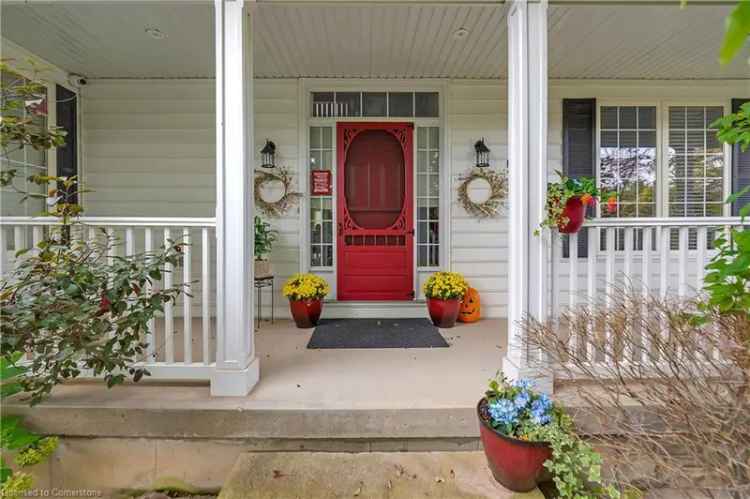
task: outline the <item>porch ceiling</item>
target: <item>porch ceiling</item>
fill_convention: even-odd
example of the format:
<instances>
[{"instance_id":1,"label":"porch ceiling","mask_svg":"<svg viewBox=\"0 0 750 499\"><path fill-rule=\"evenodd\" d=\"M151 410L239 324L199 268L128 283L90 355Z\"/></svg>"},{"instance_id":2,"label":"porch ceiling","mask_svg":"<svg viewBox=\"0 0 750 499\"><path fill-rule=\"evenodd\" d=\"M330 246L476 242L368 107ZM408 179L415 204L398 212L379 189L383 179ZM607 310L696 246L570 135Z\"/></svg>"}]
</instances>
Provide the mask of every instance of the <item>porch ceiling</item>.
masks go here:
<instances>
[{"instance_id":1,"label":"porch ceiling","mask_svg":"<svg viewBox=\"0 0 750 499\"><path fill-rule=\"evenodd\" d=\"M504 19L506 6L495 4L355 4L258 4L256 20L255 75L260 78L313 77L410 78L505 78L506 72L507 33ZM2 35L68 71L95 77L211 77L213 73L213 17L211 4L161 2L148 4L96 3L15 4L2 6ZM674 5L553 5L550 9L550 78L683 79L750 78L750 69L743 58L722 69L715 60L729 6L692 5L683 11ZM157 28L167 36L159 41L144 32L147 27ZM469 31L462 39L456 35L461 27Z\"/></svg>"}]
</instances>

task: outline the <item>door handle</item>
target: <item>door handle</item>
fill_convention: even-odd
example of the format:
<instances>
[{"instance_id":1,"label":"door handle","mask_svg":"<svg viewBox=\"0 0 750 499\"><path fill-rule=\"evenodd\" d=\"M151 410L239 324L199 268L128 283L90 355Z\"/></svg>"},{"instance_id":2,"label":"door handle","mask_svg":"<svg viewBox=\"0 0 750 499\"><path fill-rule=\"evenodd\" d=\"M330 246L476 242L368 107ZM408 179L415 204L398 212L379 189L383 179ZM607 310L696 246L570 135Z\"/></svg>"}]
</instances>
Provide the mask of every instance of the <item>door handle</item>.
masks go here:
<instances>
[{"instance_id":1,"label":"door handle","mask_svg":"<svg viewBox=\"0 0 750 499\"><path fill-rule=\"evenodd\" d=\"M343 226L341 222L339 222L338 225L338 235L341 236L343 235Z\"/></svg>"}]
</instances>

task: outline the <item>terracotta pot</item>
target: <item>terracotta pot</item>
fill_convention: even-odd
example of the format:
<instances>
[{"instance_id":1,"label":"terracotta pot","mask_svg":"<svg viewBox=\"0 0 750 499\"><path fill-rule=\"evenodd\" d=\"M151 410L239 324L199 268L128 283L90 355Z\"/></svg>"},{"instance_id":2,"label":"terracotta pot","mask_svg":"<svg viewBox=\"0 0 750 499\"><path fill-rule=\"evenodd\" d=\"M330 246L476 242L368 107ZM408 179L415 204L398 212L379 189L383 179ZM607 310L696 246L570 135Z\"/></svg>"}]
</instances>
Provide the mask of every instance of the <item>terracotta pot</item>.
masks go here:
<instances>
[{"instance_id":1,"label":"terracotta pot","mask_svg":"<svg viewBox=\"0 0 750 499\"><path fill-rule=\"evenodd\" d=\"M461 300L458 298L444 300L435 298L428 298L427 301L428 310L431 320L436 327L443 328L452 328L457 320L459 312Z\"/></svg>"},{"instance_id":2,"label":"terracotta pot","mask_svg":"<svg viewBox=\"0 0 750 499\"><path fill-rule=\"evenodd\" d=\"M530 442L506 436L497 431L490 425L486 411L487 399L481 399L477 406L477 413L479 421L481 439L490 470L497 481L505 487L516 492L527 492L532 490L540 483L551 480L551 474L542 464L552 458L552 450L547 442ZM484 409L486 417L482 415Z\"/></svg>"},{"instance_id":3,"label":"terracotta pot","mask_svg":"<svg viewBox=\"0 0 750 499\"><path fill-rule=\"evenodd\" d=\"M563 216L568 218L568 223L564 225L558 226L559 232L561 233L568 234L577 233L580 229L584 222L586 209L579 196L575 196L568 199L563 211Z\"/></svg>"},{"instance_id":4,"label":"terracotta pot","mask_svg":"<svg viewBox=\"0 0 750 499\"><path fill-rule=\"evenodd\" d=\"M298 328L308 329L316 326L320 317L322 310L322 303L320 299L310 299L308 300L290 300L290 307L291 313Z\"/></svg>"}]
</instances>

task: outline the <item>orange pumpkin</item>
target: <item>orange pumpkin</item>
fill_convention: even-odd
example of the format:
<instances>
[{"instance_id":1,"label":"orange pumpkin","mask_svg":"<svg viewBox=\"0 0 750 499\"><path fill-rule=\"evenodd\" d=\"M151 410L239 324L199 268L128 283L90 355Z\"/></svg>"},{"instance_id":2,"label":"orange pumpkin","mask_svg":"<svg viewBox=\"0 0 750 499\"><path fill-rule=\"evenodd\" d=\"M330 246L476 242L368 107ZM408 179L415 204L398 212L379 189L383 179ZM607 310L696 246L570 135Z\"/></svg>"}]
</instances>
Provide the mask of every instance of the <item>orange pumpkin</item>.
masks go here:
<instances>
[{"instance_id":1,"label":"orange pumpkin","mask_svg":"<svg viewBox=\"0 0 750 499\"><path fill-rule=\"evenodd\" d=\"M478 291L474 288L469 287L463 299L459 312L458 320L465 323L472 323L478 321L480 318L480 299Z\"/></svg>"}]
</instances>

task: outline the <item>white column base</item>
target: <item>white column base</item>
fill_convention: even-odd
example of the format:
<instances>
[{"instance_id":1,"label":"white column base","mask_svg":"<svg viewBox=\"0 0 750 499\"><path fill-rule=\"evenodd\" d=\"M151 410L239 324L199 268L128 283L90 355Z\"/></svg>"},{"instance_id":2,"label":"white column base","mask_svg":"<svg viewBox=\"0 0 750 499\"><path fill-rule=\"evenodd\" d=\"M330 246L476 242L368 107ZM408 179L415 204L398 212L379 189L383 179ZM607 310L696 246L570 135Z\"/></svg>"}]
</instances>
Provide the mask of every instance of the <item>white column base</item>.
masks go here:
<instances>
[{"instance_id":1,"label":"white column base","mask_svg":"<svg viewBox=\"0 0 750 499\"><path fill-rule=\"evenodd\" d=\"M549 366L540 364L530 363L529 361L523 362L518 359L514 359L505 355L502 361L502 372L509 380L528 379L534 381L534 390L541 393L552 395L554 388L554 382L553 373Z\"/></svg>"},{"instance_id":2,"label":"white column base","mask_svg":"<svg viewBox=\"0 0 750 499\"><path fill-rule=\"evenodd\" d=\"M246 396L253 388L258 383L260 374L259 361L257 357L252 359L247 367L241 370L216 368L212 374L210 382L210 392L211 396L230 396L239 397Z\"/></svg>"}]
</instances>

